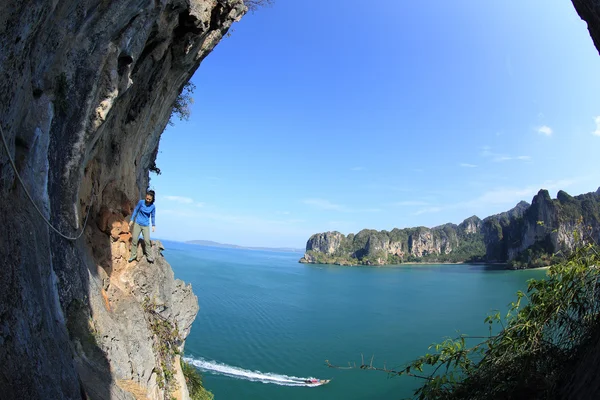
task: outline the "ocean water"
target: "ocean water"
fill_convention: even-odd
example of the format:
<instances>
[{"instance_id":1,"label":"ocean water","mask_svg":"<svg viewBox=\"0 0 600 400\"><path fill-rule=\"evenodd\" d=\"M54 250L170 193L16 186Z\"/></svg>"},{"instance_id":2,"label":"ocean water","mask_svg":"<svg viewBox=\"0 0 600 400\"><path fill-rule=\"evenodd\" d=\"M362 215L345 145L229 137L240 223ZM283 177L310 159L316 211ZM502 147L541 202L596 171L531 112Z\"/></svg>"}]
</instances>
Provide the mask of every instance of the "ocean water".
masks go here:
<instances>
[{"instance_id":1,"label":"ocean water","mask_svg":"<svg viewBox=\"0 0 600 400\"><path fill-rule=\"evenodd\" d=\"M420 382L414 378L394 377L375 371L333 369L326 366L325 359L336 365L360 364L363 357L375 366L398 367L427 352L430 344L459 334L484 335L488 332L483 320L491 310L506 311L516 292L526 288L528 279L545 277L544 270L508 271L481 265L441 265L382 267L348 267L298 264L301 254L215 248L166 241L164 254L178 278L192 284L201 308L186 343L185 357L203 372L205 386L214 393L216 400L243 399L331 399L364 400L409 398ZM333 380L328 384L316 387L302 382L310 377Z\"/></svg>"}]
</instances>

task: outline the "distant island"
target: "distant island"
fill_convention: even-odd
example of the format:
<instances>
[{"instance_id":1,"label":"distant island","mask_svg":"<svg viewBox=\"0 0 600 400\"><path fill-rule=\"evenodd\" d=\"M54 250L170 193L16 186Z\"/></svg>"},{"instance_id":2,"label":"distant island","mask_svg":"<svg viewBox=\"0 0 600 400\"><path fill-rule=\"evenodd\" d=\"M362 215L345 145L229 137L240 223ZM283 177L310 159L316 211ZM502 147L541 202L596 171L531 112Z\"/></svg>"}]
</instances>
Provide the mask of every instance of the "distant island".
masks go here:
<instances>
[{"instance_id":1,"label":"distant island","mask_svg":"<svg viewBox=\"0 0 600 400\"><path fill-rule=\"evenodd\" d=\"M530 204L522 201L509 211L490 216L482 220L476 216L469 217L458 225L450 223L432 228L419 227L379 231L367 229L347 236L335 231L315 234L309 238L304 256L300 259L300 263L351 265L379 265L409 263L505 263L511 270L546 266L556 263L557 257L567 255L576 245L577 240L574 231L585 232L585 239L600 243L600 187L597 191L573 197L561 190L555 199L551 199L547 190L540 190Z\"/></svg>"},{"instance_id":2,"label":"distant island","mask_svg":"<svg viewBox=\"0 0 600 400\"><path fill-rule=\"evenodd\" d=\"M227 244L206 240L192 240L185 243L210 247L229 248L236 249L255 250L264 251L283 252L302 253L306 250L299 248L294 248L282 247L278 248L262 247L250 247L242 246L231 244Z\"/></svg>"}]
</instances>

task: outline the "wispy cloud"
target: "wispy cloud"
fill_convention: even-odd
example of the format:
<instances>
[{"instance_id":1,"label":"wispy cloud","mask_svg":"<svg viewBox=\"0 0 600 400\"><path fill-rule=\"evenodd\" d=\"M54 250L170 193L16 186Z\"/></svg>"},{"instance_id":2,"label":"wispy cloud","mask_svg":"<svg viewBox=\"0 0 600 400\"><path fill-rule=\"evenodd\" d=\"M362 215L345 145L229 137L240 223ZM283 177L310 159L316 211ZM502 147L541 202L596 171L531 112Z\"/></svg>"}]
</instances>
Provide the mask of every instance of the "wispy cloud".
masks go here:
<instances>
[{"instance_id":1,"label":"wispy cloud","mask_svg":"<svg viewBox=\"0 0 600 400\"><path fill-rule=\"evenodd\" d=\"M327 221L328 230L329 229L338 229L342 228L346 229L354 224L353 222L341 220L334 220L330 221Z\"/></svg>"},{"instance_id":2,"label":"wispy cloud","mask_svg":"<svg viewBox=\"0 0 600 400\"><path fill-rule=\"evenodd\" d=\"M546 125L544 125L537 128L537 132L546 136L551 136L553 133L553 129Z\"/></svg>"},{"instance_id":3,"label":"wispy cloud","mask_svg":"<svg viewBox=\"0 0 600 400\"><path fill-rule=\"evenodd\" d=\"M241 225L252 227L267 226L277 226L289 224L298 224L306 221L299 219L272 219L249 215L243 215L231 213L208 212L204 212L192 209L167 209L161 210L161 213L182 218L197 218L203 220L212 220L230 224Z\"/></svg>"},{"instance_id":4,"label":"wispy cloud","mask_svg":"<svg viewBox=\"0 0 600 400\"><path fill-rule=\"evenodd\" d=\"M162 198L168 201L168 202L175 203L183 205L196 207L199 208L205 207L206 203L202 202L197 202L195 201L191 198L183 196L179 196L167 195L169 196L165 196Z\"/></svg>"},{"instance_id":5,"label":"wispy cloud","mask_svg":"<svg viewBox=\"0 0 600 400\"><path fill-rule=\"evenodd\" d=\"M491 160L494 162L504 162L513 160L526 161L531 161L531 156L516 156L516 157L504 155L500 156L500 155L495 157Z\"/></svg>"},{"instance_id":6,"label":"wispy cloud","mask_svg":"<svg viewBox=\"0 0 600 400\"><path fill-rule=\"evenodd\" d=\"M369 190L383 191L402 192L412 192L413 190L412 188L405 186L396 185L390 184L384 183L386 184L376 183L368 183L363 187Z\"/></svg>"},{"instance_id":7,"label":"wispy cloud","mask_svg":"<svg viewBox=\"0 0 600 400\"><path fill-rule=\"evenodd\" d=\"M466 168L476 168L477 166L478 165L467 163L460 163L459 166Z\"/></svg>"},{"instance_id":8,"label":"wispy cloud","mask_svg":"<svg viewBox=\"0 0 600 400\"><path fill-rule=\"evenodd\" d=\"M165 199L171 201L183 204L190 204L194 203L194 200L188 197L180 196L174 196L168 195L170 196L164 196Z\"/></svg>"},{"instance_id":9,"label":"wispy cloud","mask_svg":"<svg viewBox=\"0 0 600 400\"><path fill-rule=\"evenodd\" d=\"M401 202L396 202L391 204L391 205L396 206L425 206L429 205L429 203L424 201L399 201Z\"/></svg>"},{"instance_id":10,"label":"wispy cloud","mask_svg":"<svg viewBox=\"0 0 600 400\"><path fill-rule=\"evenodd\" d=\"M436 213L442 211L443 208L441 207L430 207L426 208L416 211L413 215L417 216L418 215L426 214L431 213Z\"/></svg>"},{"instance_id":11,"label":"wispy cloud","mask_svg":"<svg viewBox=\"0 0 600 400\"><path fill-rule=\"evenodd\" d=\"M305 199L303 202L304 204L312 206L319 209L326 210L345 211L346 207L342 205L336 204L324 199L313 198L311 199Z\"/></svg>"},{"instance_id":12,"label":"wispy cloud","mask_svg":"<svg viewBox=\"0 0 600 400\"><path fill-rule=\"evenodd\" d=\"M304 204L308 205L321 210L343 212L350 213L373 212L377 212L382 211L377 208L373 208L361 209L351 208L347 206L334 203L329 201L330 200L315 198L302 200Z\"/></svg>"},{"instance_id":13,"label":"wispy cloud","mask_svg":"<svg viewBox=\"0 0 600 400\"><path fill-rule=\"evenodd\" d=\"M494 152L490 146L483 146L480 153L482 157L490 159L493 162L504 162L513 160L524 161L531 161L531 157L526 155L512 156L507 154Z\"/></svg>"},{"instance_id":14,"label":"wispy cloud","mask_svg":"<svg viewBox=\"0 0 600 400\"><path fill-rule=\"evenodd\" d=\"M594 120L596 124L596 130L591 133L596 136L600 136L600 116L596 116L595 118L594 116Z\"/></svg>"},{"instance_id":15,"label":"wispy cloud","mask_svg":"<svg viewBox=\"0 0 600 400\"><path fill-rule=\"evenodd\" d=\"M534 195L541 189L552 190L561 189L565 189L579 181L572 179L562 179L564 180L548 181L535 185L531 185L524 187L499 187L484 192L480 195L472 199L456 203L437 206L427 207L417 211L412 215L418 215L430 213L436 213L445 210L467 209L474 212L484 206L500 206L509 207L514 205L523 200L530 202Z\"/></svg>"},{"instance_id":16,"label":"wispy cloud","mask_svg":"<svg viewBox=\"0 0 600 400\"><path fill-rule=\"evenodd\" d=\"M352 166L351 171L361 171L365 170L365 168L360 166L356 166L358 167L353 167Z\"/></svg>"},{"instance_id":17,"label":"wispy cloud","mask_svg":"<svg viewBox=\"0 0 600 400\"><path fill-rule=\"evenodd\" d=\"M510 159L510 156L505 155L505 154L493 152L491 147L489 146L483 146L481 149L480 155L485 158L487 158L491 159L495 162L504 161Z\"/></svg>"},{"instance_id":18,"label":"wispy cloud","mask_svg":"<svg viewBox=\"0 0 600 400\"><path fill-rule=\"evenodd\" d=\"M574 184L577 180L559 180L555 181L546 181L540 184L523 187L502 187L493 189L485 192L479 196L471 200L454 205L454 207L463 208L470 208L485 205L513 205L522 200L531 201L532 197L541 189L553 190L556 189L565 189Z\"/></svg>"}]
</instances>

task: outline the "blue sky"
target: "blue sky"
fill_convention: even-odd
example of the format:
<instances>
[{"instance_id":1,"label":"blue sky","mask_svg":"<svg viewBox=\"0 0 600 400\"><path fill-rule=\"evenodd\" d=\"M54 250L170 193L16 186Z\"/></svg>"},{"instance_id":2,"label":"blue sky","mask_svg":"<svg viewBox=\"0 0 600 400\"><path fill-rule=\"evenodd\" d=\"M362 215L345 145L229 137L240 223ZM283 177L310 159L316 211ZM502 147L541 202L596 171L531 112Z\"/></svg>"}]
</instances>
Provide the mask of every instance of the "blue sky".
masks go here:
<instances>
[{"instance_id":1,"label":"blue sky","mask_svg":"<svg viewBox=\"0 0 600 400\"><path fill-rule=\"evenodd\" d=\"M162 138L157 163L163 174L151 176L151 185L157 192L157 237L174 240L202 239L243 245L304 247L311 233L333 230L348 234L366 228L385 229L458 223L473 214L483 217L510 209L520 200L529 201L540 188L548 189L553 197L560 188L573 195L596 190L600 184L600 58L585 27L568 0L399 2L395 0L361 1L275 0L274 5L246 15L200 66L192 80L196 87L190 120L167 128Z\"/></svg>"}]
</instances>

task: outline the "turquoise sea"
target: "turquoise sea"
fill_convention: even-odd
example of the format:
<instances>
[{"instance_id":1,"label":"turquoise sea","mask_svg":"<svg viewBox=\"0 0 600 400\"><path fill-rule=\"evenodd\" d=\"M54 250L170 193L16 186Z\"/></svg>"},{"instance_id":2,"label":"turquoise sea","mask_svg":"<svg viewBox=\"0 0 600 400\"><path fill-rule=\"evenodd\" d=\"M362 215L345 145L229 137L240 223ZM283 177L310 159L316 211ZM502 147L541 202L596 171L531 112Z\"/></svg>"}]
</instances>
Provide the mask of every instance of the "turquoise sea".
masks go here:
<instances>
[{"instance_id":1,"label":"turquoise sea","mask_svg":"<svg viewBox=\"0 0 600 400\"><path fill-rule=\"evenodd\" d=\"M405 377L390 378L383 372L330 369L325 364L325 360L338 365L361 362L361 354L377 366L400 366L426 352L430 344L458 334L485 335L488 331L483 319L492 310L506 311L517 290L526 288L528 279L545 277L545 270L505 271L492 266L472 265L422 265L387 267L348 267L298 264L301 254L217 248L165 241L164 255L173 268L176 277L192 284L201 308L186 343L185 356L203 372L205 386L214 393L216 400L243 399L342 399L353 400L400 399L410 397L418 381ZM330 384L310 388L301 381L310 377L332 379Z\"/></svg>"}]
</instances>

